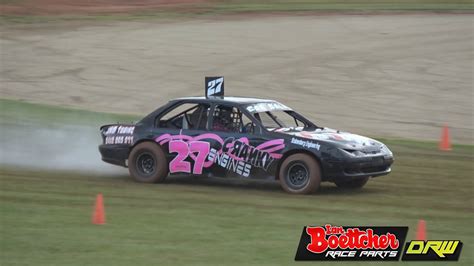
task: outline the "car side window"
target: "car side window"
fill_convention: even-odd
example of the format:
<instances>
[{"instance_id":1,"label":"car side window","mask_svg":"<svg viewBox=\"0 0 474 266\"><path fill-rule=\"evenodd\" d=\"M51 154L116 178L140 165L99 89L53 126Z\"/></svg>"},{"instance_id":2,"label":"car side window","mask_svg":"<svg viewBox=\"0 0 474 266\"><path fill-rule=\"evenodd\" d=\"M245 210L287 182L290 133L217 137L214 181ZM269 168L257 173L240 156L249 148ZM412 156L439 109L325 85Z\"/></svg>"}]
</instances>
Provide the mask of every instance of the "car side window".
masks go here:
<instances>
[{"instance_id":1,"label":"car side window","mask_svg":"<svg viewBox=\"0 0 474 266\"><path fill-rule=\"evenodd\" d=\"M206 104L187 103L183 103L176 106L161 116L157 117L156 125L161 128L181 129L185 129L206 130L207 126L207 122L209 113L210 105Z\"/></svg>"},{"instance_id":2,"label":"car side window","mask_svg":"<svg viewBox=\"0 0 474 266\"><path fill-rule=\"evenodd\" d=\"M255 113L254 115L256 119L260 121L262 125L263 125L267 128L277 128L282 127L270 116L269 112L264 112L260 113Z\"/></svg>"},{"instance_id":3,"label":"car side window","mask_svg":"<svg viewBox=\"0 0 474 266\"><path fill-rule=\"evenodd\" d=\"M221 105L217 105L214 110L212 126L212 130L219 131L227 132L244 133L253 133L255 129L255 126L251 119L241 112L238 108L229 106Z\"/></svg>"},{"instance_id":4,"label":"car side window","mask_svg":"<svg viewBox=\"0 0 474 266\"><path fill-rule=\"evenodd\" d=\"M242 122L241 133L255 133L256 129L256 127L254 123L246 114L242 114Z\"/></svg>"}]
</instances>

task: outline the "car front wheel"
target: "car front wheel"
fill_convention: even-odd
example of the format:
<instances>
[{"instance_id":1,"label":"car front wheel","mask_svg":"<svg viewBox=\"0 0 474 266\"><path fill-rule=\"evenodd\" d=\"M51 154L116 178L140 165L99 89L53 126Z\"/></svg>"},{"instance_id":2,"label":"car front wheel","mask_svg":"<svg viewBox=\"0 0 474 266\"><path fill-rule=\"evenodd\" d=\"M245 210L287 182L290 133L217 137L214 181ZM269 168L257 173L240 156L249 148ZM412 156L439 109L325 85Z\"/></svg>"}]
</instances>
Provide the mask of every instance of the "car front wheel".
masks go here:
<instances>
[{"instance_id":1,"label":"car front wheel","mask_svg":"<svg viewBox=\"0 0 474 266\"><path fill-rule=\"evenodd\" d=\"M168 174L168 166L166 158L164 153L161 147L154 143L150 142L143 142L134 147L130 153L128 160L128 164L129 172L132 178L139 182L148 183L156 183L163 182L166 178Z\"/></svg>"},{"instance_id":2,"label":"car front wheel","mask_svg":"<svg viewBox=\"0 0 474 266\"><path fill-rule=\"evenodd\" d=\"M294 154L286 158L282 164L279 171L279 180L282 187L286 192L297 194L309 194L315 192L319 188L321 181L321 170L318 161L306 154Z\"/></svg>"}]
</instances>

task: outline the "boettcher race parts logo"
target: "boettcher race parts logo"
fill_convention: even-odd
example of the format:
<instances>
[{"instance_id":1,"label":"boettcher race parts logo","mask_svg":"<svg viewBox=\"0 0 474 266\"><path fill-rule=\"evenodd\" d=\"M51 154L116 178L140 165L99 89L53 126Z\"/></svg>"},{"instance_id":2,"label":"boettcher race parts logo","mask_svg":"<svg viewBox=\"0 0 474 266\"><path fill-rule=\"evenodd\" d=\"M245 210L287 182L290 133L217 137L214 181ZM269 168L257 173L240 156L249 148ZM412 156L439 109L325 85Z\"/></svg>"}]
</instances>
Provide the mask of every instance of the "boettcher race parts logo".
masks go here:
<instances>
[{"instance_id":1,"label":"boettcher race parts logo","mask_svg":"<svg viewBox=\"0 0 474 266\"><path fill-rule=\"evenodd\" d=\"M408 227L372 227L350 226L335 226L327 224L328 225L314 227L310 226L304 227L295 258L296 261L313 260L363 260L386 261L395 261L399 260L408 230Z\"/></svg>"}]
</instances>

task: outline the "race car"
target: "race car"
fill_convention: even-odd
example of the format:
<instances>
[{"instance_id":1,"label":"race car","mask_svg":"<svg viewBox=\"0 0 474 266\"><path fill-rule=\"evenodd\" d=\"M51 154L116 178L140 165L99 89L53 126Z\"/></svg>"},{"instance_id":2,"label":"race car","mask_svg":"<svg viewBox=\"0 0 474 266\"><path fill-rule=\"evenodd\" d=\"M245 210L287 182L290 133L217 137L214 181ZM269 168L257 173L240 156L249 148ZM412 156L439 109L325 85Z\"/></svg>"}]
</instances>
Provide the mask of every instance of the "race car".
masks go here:
<instances>
[{"instance_id":1,"label":"race car","mask_svg":"<svg viewBox=\"0 0 474 266\"><path fill-rule=\"evenodd\" d=\"M389 174L394 160L392 152L381 142L365 137L324 127L314 123L284 104L267 99L224 96L224 77L205 77L205 97L189 97L174 99L133 124L115 124L105 125L100 128L103 142L99 147L103 162L128 167L130 175L138 182L153 183L163 182L169 175L183 175L250 178L278 180L284 190L290 193L301 194L309 194L317 191L323 181L335 183L338 187L355 189L363 187L370 178Z\"/></svg>"}]
</instances>

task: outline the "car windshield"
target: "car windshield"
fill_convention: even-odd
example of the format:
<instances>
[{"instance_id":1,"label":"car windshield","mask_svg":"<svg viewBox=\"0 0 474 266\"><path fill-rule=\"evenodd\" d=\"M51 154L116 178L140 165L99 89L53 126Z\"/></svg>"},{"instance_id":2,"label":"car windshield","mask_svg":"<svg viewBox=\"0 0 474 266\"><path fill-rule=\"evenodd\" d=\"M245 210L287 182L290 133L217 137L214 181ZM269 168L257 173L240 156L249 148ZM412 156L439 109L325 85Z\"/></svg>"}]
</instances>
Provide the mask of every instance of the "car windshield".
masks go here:
<instances>
[{"instance_id":1,"label":"car windshield","mask_svg":"<svg viewBox=\"0 0 474 266\"><path fill-rule=\"evenodd\" d=\"M291 130L301 130L309 128L318 127L294 111L290 108L278 102L274 101L272 102L264 102L252 104L246 106L246 110L252 114L262 125L266 129L271 131L284 128Z\"/></svg>"},{"instance_id":2,"label":"car windshield","mask_svg":"<svg viewBox=\"0 0 474 266\"><path fill-rule=\"evenodd\" d=\"M264 128L270 131L278 131L282 130L287 131L300 131L307 130L313 128L318 128L318 127L300 115L293 111L289 111L275 110L277 111L257 112L252 114L261 124Z\"/></svg>"},{"instance_id":3,"label":"car windshield","mask_svg":"<svg viewBox=\"0 0 474 266\"><path fill-rule=\"evenodd\" d=\"M306 125L301 121L297 120L297 119L289 113L293 111L274 110L276 111L259 112L253 113L254 117L261 122L261 123L266 129L271 130L281 128L292 128L303 127Z\"/></svg>"}]
</instances>

